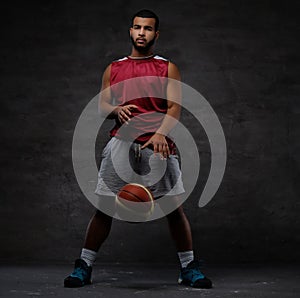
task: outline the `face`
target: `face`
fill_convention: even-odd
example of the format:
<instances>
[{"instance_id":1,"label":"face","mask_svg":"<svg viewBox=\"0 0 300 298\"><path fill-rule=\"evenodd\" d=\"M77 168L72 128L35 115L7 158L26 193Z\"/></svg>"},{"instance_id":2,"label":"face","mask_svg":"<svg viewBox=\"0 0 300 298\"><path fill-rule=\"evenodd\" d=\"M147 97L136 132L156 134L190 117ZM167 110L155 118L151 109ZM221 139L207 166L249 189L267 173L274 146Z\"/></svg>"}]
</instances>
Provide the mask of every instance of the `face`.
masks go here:
<instances>
[{"instance_id":1,"label":"face","mask_svg":"<svg viewBox=\"0 0 300 298\"><path fill-rule=\"evenodd\" d=\"M156 33L155 28L155 19L153 18L149 18L135 17L133 21L133 25L130 29L130 35L132 43L136 50L141 51L146 51L148 50L154 45L155 41L158 37L158 30Z\"/></svg>"}]
</instances>

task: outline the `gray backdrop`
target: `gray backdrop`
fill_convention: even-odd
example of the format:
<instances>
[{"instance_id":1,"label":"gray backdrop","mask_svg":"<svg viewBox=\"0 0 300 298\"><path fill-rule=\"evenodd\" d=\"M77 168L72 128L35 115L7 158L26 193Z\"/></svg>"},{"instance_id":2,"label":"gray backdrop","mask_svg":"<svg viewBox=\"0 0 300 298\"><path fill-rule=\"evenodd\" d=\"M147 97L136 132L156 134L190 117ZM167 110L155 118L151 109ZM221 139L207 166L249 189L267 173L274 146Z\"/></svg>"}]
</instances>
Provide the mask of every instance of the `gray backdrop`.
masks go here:
<instances>
[{"instance_id":1,"label":"gray backdrop","mask_svg":"<svg viewBox=\"0 0 300 298\"><path fill-rule=\"evenodd\" d=\"M113 60L128 54L130 50L128 32L130 16L136 11L145 7L155 10L161 19L161 35L156 48L158 54L168 57L180 67L183 81L203 94L217 113L224 129L228 148L228 160L224 180L213 200L202 209L197 208L198 199L206 181L210 164L210 153L205 134L189 115L183 114L183 119L196 129L196 135L201 153L201 175L196 188L184 206L191 223L196 254L210 263L278 261L300 261L299 196L299 88L300 30L296 8L293 1L222 1L200 0L152 1L148 2L112 0L106 2L94 1L65 1L47 3L30 1L2 6L1 29L1 196L0 222L1 230L0 256L2 262L72 262L78 255L83 242L85 230L94 208L83 196L78 186L73 172L71 154L73 132L80 113L88 102L99 92L103 70ZM110 236L98 256L98 262L177 262L176 250L170 237L165 218L150 223L134 224L115 221ZM102 135L97 145L97 156L108 137ZM111 127L111 122L104 127Z\"/></svg>"}]
</instances>

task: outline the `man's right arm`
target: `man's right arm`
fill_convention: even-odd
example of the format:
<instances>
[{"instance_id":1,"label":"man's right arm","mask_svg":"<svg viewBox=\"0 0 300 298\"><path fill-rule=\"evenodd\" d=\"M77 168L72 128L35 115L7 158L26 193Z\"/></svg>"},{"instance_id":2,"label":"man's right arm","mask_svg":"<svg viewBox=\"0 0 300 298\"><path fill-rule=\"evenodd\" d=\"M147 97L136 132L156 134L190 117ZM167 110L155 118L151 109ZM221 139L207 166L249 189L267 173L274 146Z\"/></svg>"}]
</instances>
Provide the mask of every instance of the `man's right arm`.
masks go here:
<instances>
[{"instance_id":1,"label":"man's right arm","mask_svg":"<svg viewBox=\"0 0 300 298\"><path fill-rule=\"evenodd\" d=\"M131 114L130 110L137 108L137 106L130 104L132 105L119 106L115 106L111 104L112 100L111 90L110 86L110 82L111 64L105 69L102 79L102 84L99 102L100 112L103 115L107 115L107 118L112 119L113 119L117 118L120 122L121 124L126 123L130 120L130 116Z\"/></svg>"},{"instance_id":2,"label":"man's right arm","mask_svg":"<svg viewBox=\"0 0 300 298\"><path fill-rule=\"evenodd\" d=\"M111 65L109 65L105 70L103 74L102 81L101 91L100 95L99 102L100 111L101 115L108 115L108 118L114 118L113 111L114 111L116 107L111 104L112 100L110 84L110 79Z\"/></svg>"}]
</instances>

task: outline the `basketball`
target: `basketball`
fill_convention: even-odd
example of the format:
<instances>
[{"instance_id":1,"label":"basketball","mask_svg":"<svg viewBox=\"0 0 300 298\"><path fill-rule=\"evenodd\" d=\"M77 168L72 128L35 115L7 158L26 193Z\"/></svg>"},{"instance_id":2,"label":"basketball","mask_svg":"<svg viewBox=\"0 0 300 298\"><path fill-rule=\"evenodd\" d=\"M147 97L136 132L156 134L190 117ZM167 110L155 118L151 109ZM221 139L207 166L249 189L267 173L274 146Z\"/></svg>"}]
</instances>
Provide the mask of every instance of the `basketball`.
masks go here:
<instances>
[{"instance_id":1,"label":"basketball","mask_svg":"<svg viewBox=\"0 0 300 298\"><path fill-rule=\"evenodd\" d=\"M140 184L135 183L131 183L122 187L119 191L116 196L116 200L118 213L122 219L124 219L127 221L131 221L145 220L152 214L154 207L154 200L151 191L144 186Z\"/></svg>"}]
</instances>

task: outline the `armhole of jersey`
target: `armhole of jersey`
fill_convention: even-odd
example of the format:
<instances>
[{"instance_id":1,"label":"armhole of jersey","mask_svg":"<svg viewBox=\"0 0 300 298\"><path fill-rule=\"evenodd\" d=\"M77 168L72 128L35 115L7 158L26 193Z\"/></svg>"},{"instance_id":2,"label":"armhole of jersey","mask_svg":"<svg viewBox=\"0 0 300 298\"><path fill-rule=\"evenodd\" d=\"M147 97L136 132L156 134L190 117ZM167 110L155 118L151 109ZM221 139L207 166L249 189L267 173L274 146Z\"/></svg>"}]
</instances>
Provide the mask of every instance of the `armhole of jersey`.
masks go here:
<instances>
[{"instance_id":1,"label":"armhole of jersey","mask_svg":"<svg viewBox=\"0 0 300 298\"><path fill-rule=\"evenodd\" d=\"M110 72L109 76L110 86L112 85L112 80L111 82L112 78L112 73L113 63L112 61L110 68Z\"/></svg>"},{"instance_id":2,"label":"armhole of jersey","mask_svg":"<svg viewBox=\"0 0 300 298\"><path fill-rule=\"evenodd\" d=\"M170 60L158 55L156 55L152 58L160 60L167 62L167 76L165 77L169 77L169 66Z\"/></svg>"},{"instance_id":3,"label":"armhole of jersey","mask_svg":"<svg viewBox=\"0 0 300 298\"><path fill-rule=\"evenodd\" d=\"M110 78L110 85L112 85L111 79L112 77L112 70L113 64L119 62L123 61L128 60L128 57L125 56L125 57L117 59L112 61L111 65Z\"/></svg>"},{"instance_id":4,"label":"armhole of jersey","mask_svg":"<svg viewBox=\"0 0 300 298\"><path fill-rule=\"evenodd\" d=\"M171 61L170 60L166 60L167 64L167 76L165 77L169 78L169 68Z\"/></svg>"}]
</instances>

